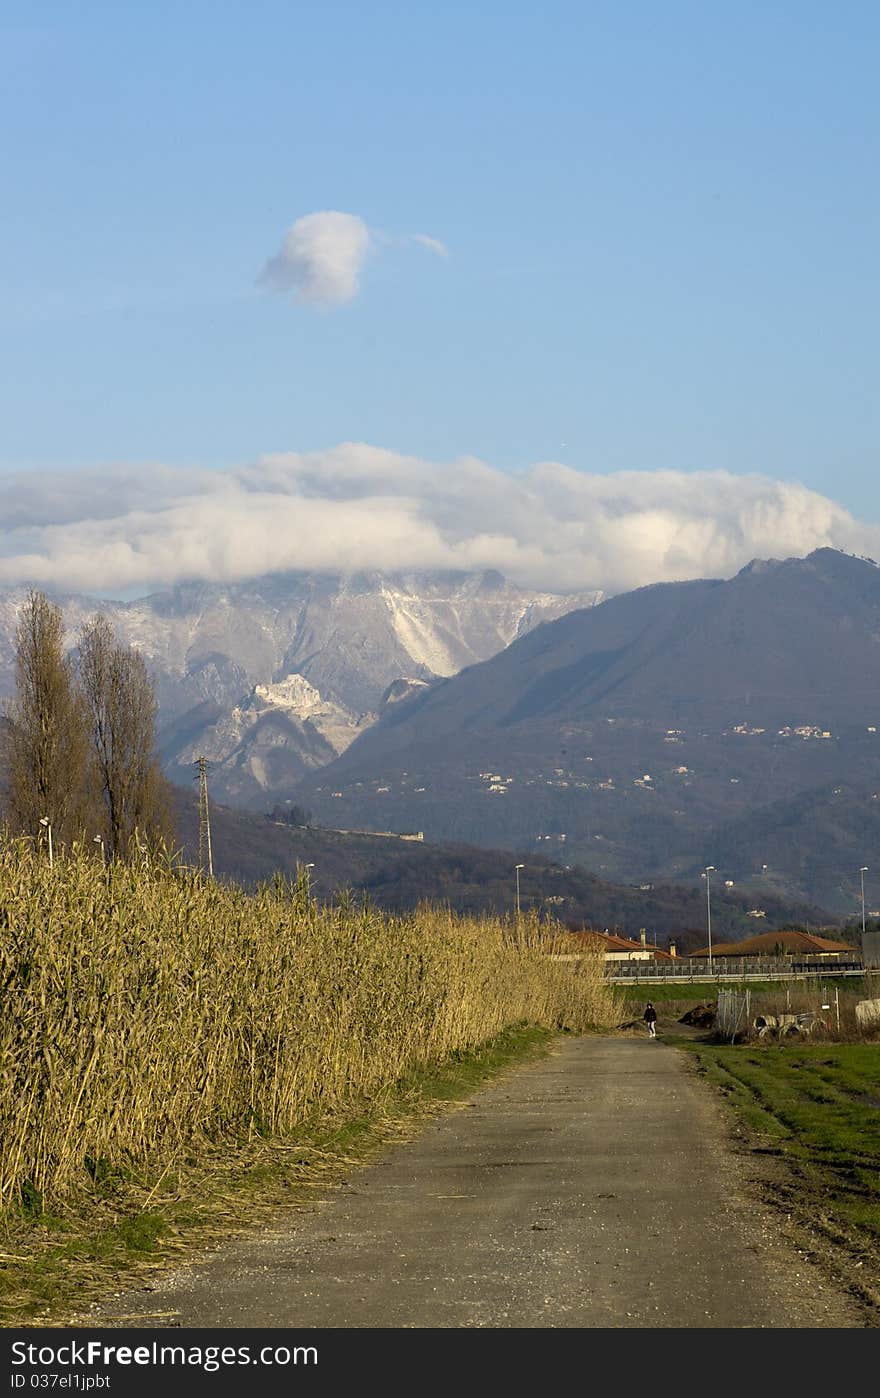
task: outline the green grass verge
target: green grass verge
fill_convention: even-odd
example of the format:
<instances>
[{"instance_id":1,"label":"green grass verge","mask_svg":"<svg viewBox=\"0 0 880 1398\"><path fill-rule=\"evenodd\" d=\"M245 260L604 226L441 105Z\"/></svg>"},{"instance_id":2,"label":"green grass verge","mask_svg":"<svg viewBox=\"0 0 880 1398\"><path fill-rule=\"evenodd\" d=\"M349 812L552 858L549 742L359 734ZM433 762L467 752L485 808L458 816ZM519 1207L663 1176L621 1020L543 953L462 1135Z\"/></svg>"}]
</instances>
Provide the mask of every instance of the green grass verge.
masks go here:
<instances>
[{"instance_id":1,"label":"green grass verge","mask_svg":"<svg viewBox=\"0 0 880 1398\"><path fill-rule=\"evenodd\" d=\"M6 1217L0 1239L0 1323L4 1326L65 1326L80 1320L91 1303L112 1292L148 1285L151 1275L200 1249L254 1228L286 1209L303 1207L391 1144L414 1137L424 1120L449 1109L507 1069L547 1053L557 1035L543 1028L519 1025L470 1052L456 1054L444 1064L413 1073L368 1103L353 1104L344 1115L314 1121L291 1139L248 1139L236 1151L206 1149L188 1156L176 1169L151 1182L142 1180L139 1198L117 1177L102 1181L80 1207L62 1216L49 1215Z\"/></svg>"},{"instance_id":2,"label":"green grass verge","mask_svg":"<svg viewBox=\"0 0 880 1398\"><path fill-rule=\"evenodd\" d=\"M830 1234L865 1247L875 1258L880 1250L880 1044L789 1045L716 1045L697 1040L678 1044L696 1056L700 1072L721 1091L762 1149L777 1152L790 1166L791 1184L779 1183L780 1201L797 1209L808 1204L816 1220Z\"/></svg>"}]
</instances>

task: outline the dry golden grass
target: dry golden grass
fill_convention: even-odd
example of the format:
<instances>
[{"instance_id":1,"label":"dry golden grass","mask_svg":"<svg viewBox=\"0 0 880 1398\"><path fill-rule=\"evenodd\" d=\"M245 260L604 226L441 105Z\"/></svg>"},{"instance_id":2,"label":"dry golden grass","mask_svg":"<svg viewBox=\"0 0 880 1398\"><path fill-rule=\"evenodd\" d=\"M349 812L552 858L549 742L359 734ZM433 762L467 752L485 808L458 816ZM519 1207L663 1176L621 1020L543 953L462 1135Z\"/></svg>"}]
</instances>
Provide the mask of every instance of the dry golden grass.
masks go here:
<instances>
[{"instance_id":1,"label":"dry golden grass","mask_svg":"<svg viewBox=\"0 0 880 1398\"><path fill-rule=\"evenodd\" d=\"M399 918L353 905L318 908L301 885L278 883L253 895L203 879L190 871L116 864L105 870L87 851L56 858L53 870L23 842L2 840L0 850L0 1209L61 1209L112 1173L148 1167L153 1178L183 1153L258 1136L279 1136L382 1090L413 1070L475 1047L510 1026L525 1023L578 1031L612 1027L620 1020L620 999L604 984L599 956L576 963L551 961L552 932L532 921L466 920L430 907Z\"/></svg>"}]
</instances>

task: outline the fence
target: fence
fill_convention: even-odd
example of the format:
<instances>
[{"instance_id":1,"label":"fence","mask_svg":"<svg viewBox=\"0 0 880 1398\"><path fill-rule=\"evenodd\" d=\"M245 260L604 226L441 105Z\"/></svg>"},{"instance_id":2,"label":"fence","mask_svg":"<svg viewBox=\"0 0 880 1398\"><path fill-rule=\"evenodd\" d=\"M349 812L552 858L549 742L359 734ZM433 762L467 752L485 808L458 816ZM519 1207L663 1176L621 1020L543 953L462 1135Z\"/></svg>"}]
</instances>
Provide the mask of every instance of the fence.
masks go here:
<instances>
[{"instance_id":1,"label":"fence","mask_svg":"<svg viewBox=\"0 0 880 1398\"><path fill-rule=\"evenodd\" d=\"M708 959L680 958L669 961L615 961L606 963L606 978L619 983L661 981L701 982L716 981L781 980L813 976L826 978L862 976L866 970L861 961L856 958L838 961L820 958L756 957L726 957L713 959L711 966Z\"/></svg>"},{"instance_id":2,"label":"fence","mask_svg":"<svg viewBox=\"0 0 880 1398\"><path fill-rule=\"evenodd\" d=\"M726 987L719 988L715 1027L716 1033L733 1042L737 1034L747 1032L750 1025L751 999L751 992L748 988L741 990Z\"/></svg>"}]
</instances>

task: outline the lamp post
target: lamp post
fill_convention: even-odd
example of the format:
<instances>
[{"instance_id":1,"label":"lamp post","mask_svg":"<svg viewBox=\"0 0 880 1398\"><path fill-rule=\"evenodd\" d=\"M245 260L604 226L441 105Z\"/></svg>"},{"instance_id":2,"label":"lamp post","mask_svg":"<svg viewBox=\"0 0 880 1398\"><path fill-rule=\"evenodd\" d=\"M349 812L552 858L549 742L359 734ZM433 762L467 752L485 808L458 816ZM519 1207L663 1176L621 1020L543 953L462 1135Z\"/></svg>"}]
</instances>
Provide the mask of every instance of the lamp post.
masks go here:
<instances>
[{"instance_id":1,"label":"lamp post","mask_svg":"<svg viewBox=\"0 0 880 1398\"><path fill-rule=\"evenodd\" d=\"M518 864L515 866L516 882L516 913L518 919L520 916L520 870L524 868L524 864Z\"/></svg>"},{"instance_id":2,"label":"lamp post","mask_svg":"<svg viewBox=\"0 0 880 1398\"><path fill-rule=\"evenodd\" d=\"M100 852L102 864L105 864L104 843L102 835L97 834L93 837L93 841L100 846Z\"/></svg>"},{"instance_id":3,"label":"lamp post","mask_svg":"<svg viewBox=\"0 0 880 1398\"><path fill-rule=\"evenodd\" d=\"M49 817L45 816L40 818L40 825L46 828L48 837L48 845L49 867L53 868L53 854L52 829Z\"/></svg>"},{"instance_id":4,"label":"lamp post","mask_svg":"<svg viewBox=\"0 0 880 1398\"><path fill-rule=\"evenodd\" d=\"M860 871L861 901L861 918L862 936L864 941L866 928L865 905L864 874L868 870L868 866L861 866Z\"/></svg>"},{"instance_id":5,"label":"lamp post","mask_svg":"<svg viewBox=\"0 0 880 1398\"><path fill-rule=\"evenodd\" d=\"M307 893L307 897L310 898L311 875L308 872L316 866L311 862L304 865L305 872Z\"/></svg>"},{"instance_id":6,"label":"lamp post","mask_svg":"<svg viewBox=\"0 0 880 1398\"><path fill-rule=\"evenodd\" d=\"M715 866L705 866L704 873L706 880L707 920L709 973L710 978L713 972L711 925L710 875L715 870Z\"/></svg>"}]
</instances>

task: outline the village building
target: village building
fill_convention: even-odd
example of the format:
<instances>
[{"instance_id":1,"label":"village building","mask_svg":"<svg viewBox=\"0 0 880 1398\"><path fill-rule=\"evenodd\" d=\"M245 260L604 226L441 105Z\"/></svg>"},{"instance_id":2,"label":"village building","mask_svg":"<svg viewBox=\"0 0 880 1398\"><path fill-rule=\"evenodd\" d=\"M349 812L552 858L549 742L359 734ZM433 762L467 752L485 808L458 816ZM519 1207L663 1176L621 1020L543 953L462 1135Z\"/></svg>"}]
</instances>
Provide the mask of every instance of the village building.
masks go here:
<instances>
[{"instance_id":1,"label":"village building","mask_svg":"<svg viewBox=\"0 0 880 1398\"><path fill-rule=\"evenodd\" d=\"M670 961L676 959L675 943L671 943L668 951L648 941L646 932L641 933L638 941L615 934L588 929L574 934L583 945L585 949L602 951L606 962L632 961Z\"/></svg>"},{"instance_id":2,"label":"village building","mask_svg":"<svg viewBox=\"0 0 880 1398\"><path fill-rule=\"evenodd\" d=\"M742 958L746 957L803 956L815 957L831 961L843 959L850 960L858 957L858 950L852 945L813 934L794 930L769 931L742 941L713 943L711 954L714 959L729 957ZM708 959L710 949L706 946L688 954L691 959Z\"/></svg>"}]
</instances>

